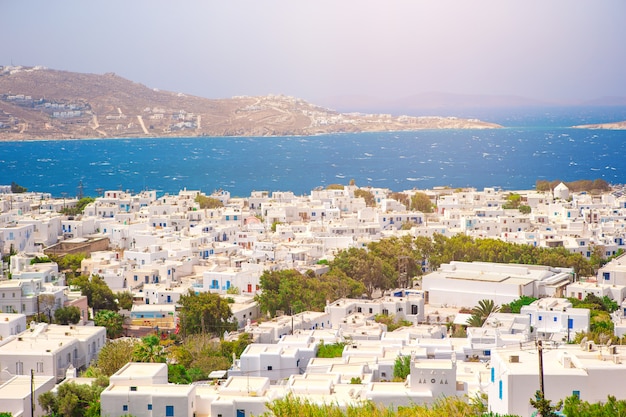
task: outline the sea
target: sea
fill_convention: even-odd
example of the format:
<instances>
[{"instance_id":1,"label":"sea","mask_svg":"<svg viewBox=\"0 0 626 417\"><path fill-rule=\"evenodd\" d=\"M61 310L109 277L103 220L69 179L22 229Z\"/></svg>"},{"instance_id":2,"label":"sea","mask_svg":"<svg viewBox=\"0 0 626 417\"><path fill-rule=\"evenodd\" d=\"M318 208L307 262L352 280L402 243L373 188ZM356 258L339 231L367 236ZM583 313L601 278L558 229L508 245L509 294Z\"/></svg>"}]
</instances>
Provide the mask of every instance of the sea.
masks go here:
<instances>
[{"instance_id":1,"label":"sea","mask_svg":"<svg viewBox=\"0 0 626 417\"><path fill-rule=\"evenodd\" d=\"M472 117L501 124L505 128L490 130L427 130L408 132L329 134L316 136L254 137L197 137L18 141L0 142L0 184L16 183L32 191L49 192L54 196L97 195L103 190L123 190L138 192L145 189L156 190L159 195L177 193L181 190L199 190L208 194L216 190L227 190L233 196L248 197L252 191L291 191L298 195L308 194L313 189L334 184L347 184L353 179L358 186L382 187L397 191L432 188L437 186L486 188L496 187L506 190L534 189L537 180L556 180L603 179L612 184L626 184L626 130L599 130L573 129L572 125L626 121L626 107L599 107L459 110L453 114L459 117Z\"/></svg>"}]
</instances>

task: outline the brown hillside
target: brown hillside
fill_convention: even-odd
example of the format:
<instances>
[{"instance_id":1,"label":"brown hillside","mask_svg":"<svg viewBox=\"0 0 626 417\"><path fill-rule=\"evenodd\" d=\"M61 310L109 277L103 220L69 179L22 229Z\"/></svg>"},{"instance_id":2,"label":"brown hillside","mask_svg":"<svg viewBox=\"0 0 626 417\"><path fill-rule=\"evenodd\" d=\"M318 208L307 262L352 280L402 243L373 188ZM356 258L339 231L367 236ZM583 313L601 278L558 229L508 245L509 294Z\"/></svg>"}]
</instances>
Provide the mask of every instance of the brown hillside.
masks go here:
<instances>
[{"instance_id":1,"label":"brown hillside","mask_svg":"<svg viewBox=\"0 0 626 417\"><path fill-rule=\"evenodd\" d=\"M309 135L324 133L459 128L496 128L501 126L476 120L432 117L395 117L385 115L342 114L310 104L300 99L285 96L241 97L216 100L152 89L113 74L86 74L52 70L42 68L0 67L0 140L107 137L221 136L234 136Z\"/></svg>"}]
</instances>

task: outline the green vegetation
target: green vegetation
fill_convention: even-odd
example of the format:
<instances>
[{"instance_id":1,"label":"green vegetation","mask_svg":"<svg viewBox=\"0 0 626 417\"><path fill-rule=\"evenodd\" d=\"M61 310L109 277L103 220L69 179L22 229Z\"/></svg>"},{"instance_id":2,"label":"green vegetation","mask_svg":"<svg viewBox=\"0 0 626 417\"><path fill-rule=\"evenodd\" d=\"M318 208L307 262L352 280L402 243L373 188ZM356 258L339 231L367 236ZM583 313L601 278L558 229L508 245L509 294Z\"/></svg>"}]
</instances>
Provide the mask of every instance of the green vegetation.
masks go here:
<instances>
[{"instance_id":1,"label":"green vegetation","mask_svg":"<svg viewBox=\"0 0 626 417\"><path fill-rule=\"evenodd\" d=\"M132 309L133 301L133 294L129 291L123 291L125 292L120 292L115 295L119 308L125 310L130 310Z\"/></svg>"},{"instance_id":2,"label":"green vegetation","mask_svg":"<svg viewBox=\"0 0 626 417\"><path fill-rule=\"evenodd\" d=\"M71 281L79 275L78 271L80 270L82 260L88 256L84 253L76 253L74 254L67 254L61 257L52 255L48 257L53 261L57 263L60 271L65 273L67 279L71 284Z\"/></svg>"},{"instance_id":3,"label":"green vegetation","mask_svg":"<svg viewBox=\"0 0 626 417\"><path fill-rule=\"evenodd\" d=\"M590 327L589 332L585 333L580 332L575 335L574 339L574 343L580 343L584 337L599 344L603 344L609 341L613 343L619 343L619 339L614 336L614 324L609 313L616 311L619 307L617 303L606 296L602 298L598 297L593 294L588 294L583 301L576 298L568 298L574 308L586 308L590 309Z\"/></svg>"},{"instance_id":4,"label":"green vegetation","mask_svg":"<svg viewBox=\"0 0 626 417\"><path fill-rule=\"evenodd\" d=\"M107 338L112 339L118 338L123 335L124 330L123 326L124 322L124 317L114 311L108 310L100 310L95 313L94 320L94 324L97 326L103 326L106 328Z\"/></svg>"},{"instance_id":5,"label":"green vegetation","mask_svg":"<svg viewBox=\"0 0 626 417\"><path fill-rule=\"evenodd\" d=\"M38 400L40 405L47 414L49 416L78 417L93 417L100 416L100 394L108 384L108 378L98 378L90 385L81 384L73 382L68 382L58 386L56 393L50 391L39 396Z\"/></svg>"},{"instance_id":6,"label":"green vegetation","mask_svg":"<svg viewBox=\"0 0 626 417\"><path fill-rule=\"evenodd\" d=\"M374 318L375 322L387 325L387 331L393 331L401 327L410 327L413 323L407 320L398 318L394 315L389 315L377 314Z\"/></svg>"},{"instance_id":7,"label":"green vegetation","mask_svg":"<svg viewBox=\"0 0 626 417\"><path fill-rule=\"evenodd\" d=\"M62 208L60 212L65 215L72 216L78 215L83 213L86 206L96 200L92 197L85 197L78 200L78 201L74 207L66 207Z\"/></svg>"},{"instance_id":8,"label":"green vegetation","mask_svg":"<svg viewBox=\"0 0 626 417\"><path fill-rule=\"evenodd\" d=\"M75 306L69 306L65 307L62 307L55 310L54 315L54 319L56 323L63 325L76 324L81 320L81 312L79 308Z\"/></svg>"},{"instance_id":9,"label":"green vegetation","mask_svg":"<svg viewBox=\"0 0 626 417\"><path fill-rule=\"evenodd\" d=\"M515 193L510 193L507 197L507 202L501 207L504 209L516 209L522 214L528 214L532 211L530 206L522 204L522 195Z\"/></svg>"},{"instance_id":10,"label":"green vegetation","mask_svg":"<svg viewBox=\"0 0 626 417\"><path fill-rule=\"evenodd\" d=\"M240 335L237 340L231 342L227 341L216 342L211 335L196 334L188 336L182 340L176 345L170 348L168 354L168 362L174 362L179 365L183 366L187 371L183 373L180 369L174 371L179 373L174 377L170 377L170 382L179 383L175 379L180 378L193 381L206 379L209 373L216 370L224 370L229 368L232 363L232 355L239 357L244 350L251 342L251 336L245 333Z\"/></svg>"},{"instance_id":11,"label":"green vegetation","mask_svg":"<svg viewBox=\"0 0 626 417\"><path fill-rule=\"evenodd\" d=\"M531 405L537 410L539 415L543 417L558 417L557 411L562 407L563 402L561 401L556 404L557 405L552 405L550 400L545 398L543 393L538 390L535 395L535 398L530 400Z\"/></svg>"},{"instance_id":12,"label":"green vegetation","mask_svg":"<svg viewBox=\"0 0 626 417\"><path fill-rule=\"evenodd\" d=\"M330 184L325 188L328 190L344 190L344 185L338 184Z\"/></svg>"},{"instance_id":13,"label":"green vegetation","mask_svg":"<svg viewBox=\"0 0 626 417\"><path fill-rule=\"evenodd\" d=\"M343 351L347 343L341 342L330 344L325 344L323 340L319 343L319 348L316 357L321 358L333 358L342 357Z\"/></svg>"},{"instance_id":14,"label":"green vegetation","mask_svg":"<svg viewBox=\"0 0 626 417\"><path fill-rule=\"evenodd\" d=\"M39 257L37 256L32 259L31 258L30 264L32 265L42 263L49 263L53 261L48 257L46 256Z\"/></svg>"},{"instance_id":15,"label":"green vegetation","mask_svg":"<svg viewBox=\"0 0 626 417\"><path fill-rule=\"evenodd\" d=\"M588 403L587 401L583 401L577 396L570 396L565 399L562 411L567 417L605 417L622 416L626 415L626 400L618 400L613 396L608 396L607 401L603 403Z\"/></svg>"},{"instance_id":16,"label":"green vegetation","mask_svg":"<svg viewBox=\"0 0 626 417\"><path fill-rule=\"evenodd\" d=\"M183 337L193 334L206 333L220 336L226 331L232 331L237 329L237 322L232 321L232 312L228 303L221 298L218 294L208 292L196 293L190 289L186 295L181 296L179 302L180 308L179 312L180 328L180 332Z\"/></svg>"},{"instance_id":17,"label":"green vegetation","mask_svg":"<svg viewBox=\"0 0 626 417\"><path fill-rule=\"evenodd\" d=\"M396 359L394 363L394 379L398 379L402 381L405 381L410 372L411 357L407 355L399 355Z\"/></svg>"},{"instance_id":18,"label":"green vegetation","mask_svg":"<svg viewBox=\"0 0 626 417\"><path fill-rule=\"evenodd\" d=\"M500 309L500 312L505 313L512 313L519 314L521 311L521 307L532 304L538 298L530 297L522 295L519 299L515 300L508 304L503 304Z\"/></svg>"},{"instance_id":19,"label":"green vegetation","mask_svg":"<svg viewBox=\"0 0 626 417\"><path fill-rule=\"evenodd\" d=\"M80 288L82 295L87 296L88 304L94 311L96 315L98 310L109 310L117 312L119 308L117 304L115 295L103 279L97 275L92 275L91 277L84 275L80 275L70 281L70 285Z\"/></svg>"},{"instance_id":20,"label":"green vegetation","mask_svg":"<svg viewBox=\"0 0 626 417\"><path fill-rule=\"evenodd\" d=\"M271 227L271 231L275 233L278 225L283 224L282 222L278 221L273 221Z\"/></svg>"},{"instance_id":21,"label":"green vegetation","mask_svg":"<svg viewBox=\"0 0 626 417\"><path fill-rule=\"evenodd\" d=\"M365 289L361 283L348 277L340 271L331 271L321 276L310 274L304 275L295 270L283 270L279 271L265 271L260 278L260 285L263 291L255 296L262 312L275 316L278 309L287 313L296 313L308 310L315 311L323 311L327 300L334 300L345 297L358 297L362 295Z\"/></svg>"},{"instance_id":22,"label":"green vegetation","mask_svg":"<svg viewBox=\"0 0 626 417\"><path fill-rule=\"evenodd\" d=\"M472 316L468 320L467 324L472 327L481 327L492 313L500 312L500 307L496 306L493 300L480 300L477 305L472 310Z\"/></svg>"},{"instance_id":23,"label":"green vegetation","mask_svg":"<svg viewBox=\"0 0 626 417\"><path fill-rule=\"evenodd\" d=\"M164 346L160 343L160 339L155 335L149 335L142 338L140 342L134 344L132 354L132 359L134 362L155 363L166 363L166 354Z\"/></svg>"},{"instance_id":24,"label":"green vegetation","mask_svg":"<svg viewBox=\"0 0 626 417\"><path fill-rule=\"evenodd\" d=\"M337 404L318 404L296 397L288 396L284 398L275 400L267 404L268 412L264 413L262 417L450 417L497 416L493 414L486 414L486 407L482 404L474 402L467 402L464 398L456 397L449 397L441 398L429 405L414 405L396 408L370 402L366 402L355 405L350 405L345 409L340 408Z\"/></svg>"},{"instance_id":25,"label":"green vegetation","mask_svg":"<svg viewBox=\"0 0 626 417\"><path fill-rule=\"evenodd\" d=\"M411 198L411 210L419 211L425 213L431 213L434 211L434 207L428 195L422 192L416 192Z\"/></svg>"},{"instance_id":26,"label":"green vegetation","mask_svg":"<svg viewBox=\"0 0 626 417\"><path fill-rule=\"evenodd\" d=\"M194 201L198 203L201 209L210 209L219 208L223 207L223 203L218 199L213 197L209 197L205 195L201 194L198 194L195 199Z\"/></svg>"},{"instance_id":27,"label":"green vegetation","mask_svg":"<svg viewBox=\"0 0 626 417\"><path fill-rule=\"evenodd\" d=\"M23 193L27 192L27 188L24 187L19 185L15 182L11 182L11 192L14 193Z\"/></svg>"},{"instance_id":28,"label":"green vegetation","mask_svg":"<svg viewBox=\"0 0 626 417\"><path fill-rule=\"evenodd\" d=\"M594 276L595 272L592 264L579 253L572 253L563 247L551 248L536 247L531 245L509 243L494 239L475 238L459 234L449 238L442 235L434 235L431 255L428 259L432 269L438 268L441 264L453 261L464 261L468 262L477 261L501 263L513 263L535 265L544 265L556 267L572 267L578 276Z\"/></svg>"},{"instance_id":29,"label":"green vegetation","mask_svg":"<svg viewBox=\"0 0 626 417\"><path fill-rule=\"evenodd\" d=\"M579 180L571 182L564 182L571 192L589 192L593 194L611 191L610 183L609 185L604 179L596 179L594 180ZM563 181L557 180L550 181L544 180L536 180L536 191L551 191Z\"/></svg>"},{"instance_id":30,"label":"green vegetation","mask_svg":"<svg viewBox=\"0 0 626 417\"><path fill-rule=\"evenodd\" d=\"M354 197L357 198L363 198L365 201L367 207L375 207L376 205L376 201L374 195L370 191L363 189L356 189L354 192Z\"/></svg>"}]
</instances>

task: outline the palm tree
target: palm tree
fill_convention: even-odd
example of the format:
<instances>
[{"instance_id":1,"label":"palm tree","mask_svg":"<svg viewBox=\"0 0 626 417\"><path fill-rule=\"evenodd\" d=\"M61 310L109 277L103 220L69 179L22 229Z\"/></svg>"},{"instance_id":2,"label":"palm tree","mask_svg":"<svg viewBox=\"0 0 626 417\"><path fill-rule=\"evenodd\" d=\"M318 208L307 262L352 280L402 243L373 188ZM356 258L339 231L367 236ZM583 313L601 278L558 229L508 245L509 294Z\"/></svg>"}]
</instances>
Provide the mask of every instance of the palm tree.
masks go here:
<instances>
[{"instance_id":1,"label":"palm tree","mask_svg":"<svg viewBox=\"0 0 626 417\"><path fill-rule=\"evenodd\" d=\"M480 300L477 305L472 310L472 317L468 321L468 325L475 327L481 327L490 315L499 311L500 307L496 305L493 300Z\"/></svg>"},{"instance_id":2,"label":"palm tree","mask_svg":"<svg viewBox=\"0 0 626 417\"><path fill-rule=\"evenodd\" d=\"M141 362L162 363L166 362L166 358L163 346L160 345L158 336L150 335L141 339L141 342L135 345L133 351L133 360L137 362Z\"/></svg>"}]
</instances>

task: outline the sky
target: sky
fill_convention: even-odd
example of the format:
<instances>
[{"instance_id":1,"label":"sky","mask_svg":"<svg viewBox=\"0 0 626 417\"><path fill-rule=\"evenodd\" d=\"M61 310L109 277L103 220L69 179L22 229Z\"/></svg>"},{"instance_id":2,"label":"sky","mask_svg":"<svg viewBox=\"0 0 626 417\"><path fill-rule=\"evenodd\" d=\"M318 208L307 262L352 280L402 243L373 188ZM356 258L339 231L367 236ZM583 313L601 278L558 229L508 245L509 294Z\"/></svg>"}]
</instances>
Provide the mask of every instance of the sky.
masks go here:
<instances>
[{"instance_id":1,"label":"sky","mask_svg":"<svg viewBox=\"0 0 626 417\"><path fill-rule=\"evenodd\" d=\"M546 101L586 100L609 96L626 96L626 0L379 0L229 0L225 1L157 0L1 0L0 5L0 65L44 66L53 69L102 74L111 72L149 87L212 98L226 98L238 95L287 94L317 103L330 97L363 96L384 99L396 99L427 92L517 96Z\"/></svg>"}]
</instances>

